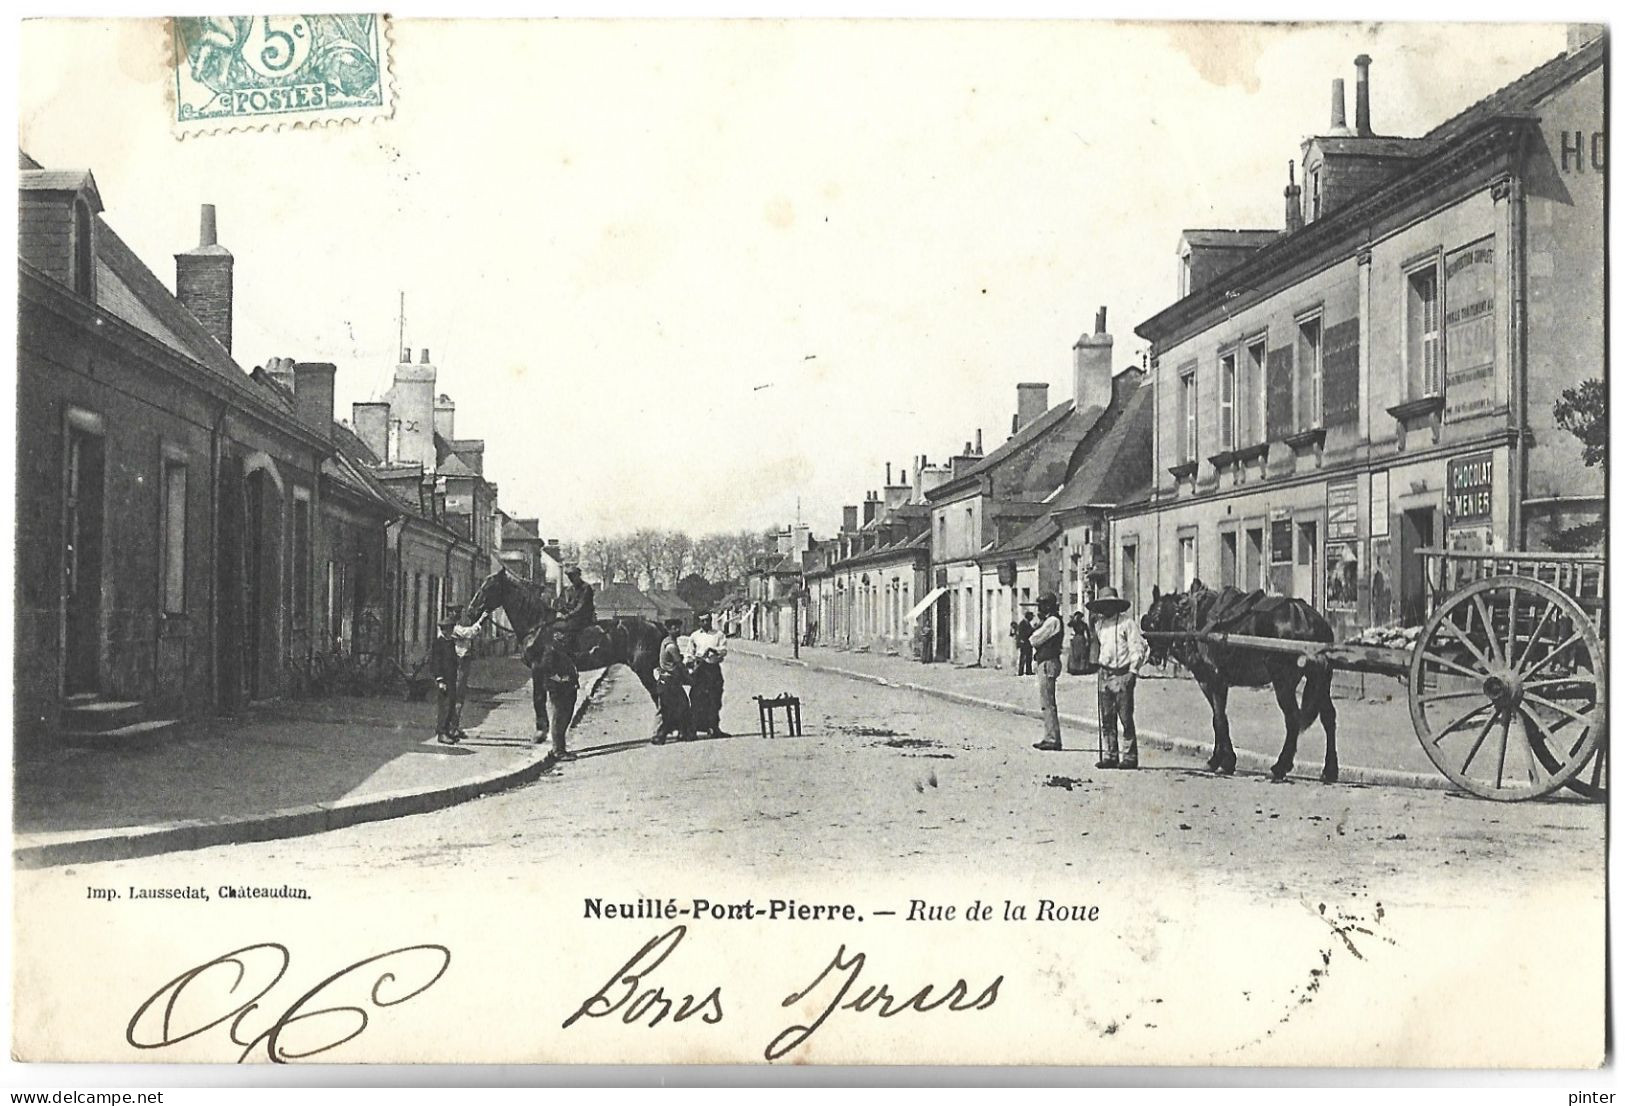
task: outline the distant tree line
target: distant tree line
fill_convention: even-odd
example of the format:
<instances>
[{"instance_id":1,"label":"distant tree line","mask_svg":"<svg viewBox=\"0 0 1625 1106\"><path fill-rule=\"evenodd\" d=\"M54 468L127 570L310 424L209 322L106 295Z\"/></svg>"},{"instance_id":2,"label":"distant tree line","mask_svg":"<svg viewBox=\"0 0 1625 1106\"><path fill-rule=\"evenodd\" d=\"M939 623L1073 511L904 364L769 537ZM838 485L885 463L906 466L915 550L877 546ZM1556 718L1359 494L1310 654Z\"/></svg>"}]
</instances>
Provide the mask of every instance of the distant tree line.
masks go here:
<instances>
[{"instance_id":1,"label":"distant tree line","mask_svg":"<svg viewBox=\"0 0 1625 1106\"><path fill-rule=\"evenodd\" d=\"M593 538L580 543L563 543L564 560L578 562L588 580L598 585L617 582L631 583L639 587L674 591L696 609L709 609L724 597L729 587L745 577L752 555L775 548L775 530L744 530L712 533L696 538L681 530L642 528L625 534Z\"/></svg>"}]
</instances>

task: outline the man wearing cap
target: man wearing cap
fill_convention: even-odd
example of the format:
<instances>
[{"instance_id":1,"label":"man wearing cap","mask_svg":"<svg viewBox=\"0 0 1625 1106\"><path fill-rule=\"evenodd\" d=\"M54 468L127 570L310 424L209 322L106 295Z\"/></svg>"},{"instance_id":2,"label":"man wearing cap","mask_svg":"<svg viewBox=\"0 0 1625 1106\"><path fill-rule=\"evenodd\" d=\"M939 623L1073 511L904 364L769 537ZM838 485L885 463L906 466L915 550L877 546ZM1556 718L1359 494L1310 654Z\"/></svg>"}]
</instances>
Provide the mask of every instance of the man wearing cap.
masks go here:
<instances>
[{"instance_id":1,"label":"man wearing cap","mask_svg":"<svg viewBox=\"0 0 1625 1106\"><path fill-rule=\"evenodd\" d=\"M656 673L658 718L655 732L651 739L652 745L666 744L668 734L675 733L681 740L690 740L695 736L692 715L688 698L683 689L683 679L687 673L678 639L681 623L679 618L666 619L666 636L661 645Z\"/></svg>"},{"instance_id":2,"label":"man wearing cap","mask_svg":"<svg viewBox=\"0 0 1625 1106\"><path fill-rule=\"evenodd\" d=\"M1113 587L1102 587L1088 607L1093 616L1093 628L1099 644L1098 699L1099 727L1105 742L1105 752L1097 767L1103 769L1138 769L1137 736L1134 721L1134 691L1139 670L1150 651L1136 620L1127 613L1130 605ZM1119 758L1118 729L1119 719L1122 727L1122 752Z\"/></svg>"},{"instance_id":3,"label":"man wearing cap","mask_svg":"<svg viewBox=\"0 0 1625 1106\"><path fill-rule=\"evenodd\" d=\"M564 570L568 581L561 595L559 613L555 625L565 636L567 642L573 644L580 631L594 624L596 617L594 607L594 590L583 578L579 565L571 564Z\"/></svg>"},{"instance_id":4,"label":"man wearing cap","mask_svg":"<svg viewBox=\"0 0 1625 1106\"><path fill-rule=\"evenodd\" d=\"M727 736L720 728L720 710L723 697L724 683L722 665L727 653L725 638L712 629L712 617L708 612L698 615L698 628L690 637L687 659L692 675L691 705L696 732L706 732L715 737Z\"/></svg>"},{"instance_id":5,"label":"man wearing cap","mask_svg":"<svg viewBox=\"0 0 1625 1106\"><path fill-rule=\"evenodd\" d=\"M1044 594L1038 600L1039 625L1032 632L1031 641L1034 659L1037 664L1039 695L1045 730L1044 739L1033 747L1046 751L1059 751L1062 747L1056 695L1056 683L1061 672L1061 651L1064 638L1063 627L1059 614L1059 601L1053 594Z\"/></svg>"},{"instance_id":6,"label":"man wearing cap","mask_svg":"<svg viewBox=\"0 0 1625 1106\"><path fill-rule=\"evenodd\" d=\"M437 692L436 740L443 744L451 744L457 742L458 722L456 709L461 693L461 667L455 631L459 629L457 615L448 613L440 621L438 635L431 644L429 654L430 675L434 679Z\"/></svg>"}]
</instances>

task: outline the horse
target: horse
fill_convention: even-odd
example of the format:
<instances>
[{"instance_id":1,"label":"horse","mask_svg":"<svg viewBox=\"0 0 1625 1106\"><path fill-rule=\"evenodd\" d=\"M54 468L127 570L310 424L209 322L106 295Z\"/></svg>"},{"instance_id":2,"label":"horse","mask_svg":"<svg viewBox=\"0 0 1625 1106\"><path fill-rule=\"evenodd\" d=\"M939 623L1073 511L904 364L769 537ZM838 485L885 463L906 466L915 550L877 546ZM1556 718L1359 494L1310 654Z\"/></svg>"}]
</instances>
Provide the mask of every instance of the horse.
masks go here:
<instances>
[{"instance_id":1,"label":"horse","mask_svg":"<svg viewBox=\"0 0 1625 1106\"><path fill-rule=\"evenodd\" d=\"M1330 692L1332 669L1322 662L1299 663L1300 654L1186 640L1151 639L1150 660L1160 664L1171 654L1197 681L1211 708L1215 745L1207 767L1225 776L1234 773L1236 758L1231 741L1226 707L1229 688L1273 686L1285 723L1285 742L1270 772L1276 781L1283 780L1294 766L1299 734L1318 717L1326 736L1326 753L1320 779L1326 783L1336 782L1339 772L1336 745L1336 712ZM1163 593L1153 587L1153 602L1140 622L1146 634L1215 631L1324 644L1334 641L1333 630L1323 615L1301 599L1248 594L1229 587L1213 592L1194 580L1189 593ZM1296 695L1300 679L1304 684L1301 708Z\"/></svg>"},{"instance_id":2,"label":"horse","mask_svg":"<svg viewBox=\"0 0 1625 1106\"><path fill-rule=\"evenodd\" d=\"M560 614L553 596L545 586L515 576L503 567L484 578L465 607L461 621L469 625L494 609L502 609L522 645L524 662L531 670L538 731L546 731L544 680L540 670L541 650L533 647L540 635L554 624ZM637 616L600 620L580 631L571 645L571 654L579 670L591 670L624 664L635 673L658 708L658 689L655 676L665 631L657 624Z\"/></svg>"}]
</instances>

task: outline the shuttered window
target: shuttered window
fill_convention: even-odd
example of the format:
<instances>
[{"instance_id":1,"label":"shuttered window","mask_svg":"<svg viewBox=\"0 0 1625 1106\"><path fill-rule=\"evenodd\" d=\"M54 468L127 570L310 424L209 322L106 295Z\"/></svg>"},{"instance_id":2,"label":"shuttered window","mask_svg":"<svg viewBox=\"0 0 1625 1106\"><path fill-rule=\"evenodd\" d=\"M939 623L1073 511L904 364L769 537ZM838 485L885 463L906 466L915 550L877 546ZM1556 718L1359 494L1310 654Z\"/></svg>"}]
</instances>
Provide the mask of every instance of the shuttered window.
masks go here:
<instances>
[{"instance_id":1,"label":"shuttered window","mask_svg":"<svg viewBox=\"0 0 1625 1106\"><path fill-rule=\"evenodd\" d=\"M1410 361L1408 375L1423 397L1442 395L1443 373L1439 312L1439 286L1437 265L1430 265L1410 273L1407 318L1407 351Z\"/></svg>"}]
</instances>

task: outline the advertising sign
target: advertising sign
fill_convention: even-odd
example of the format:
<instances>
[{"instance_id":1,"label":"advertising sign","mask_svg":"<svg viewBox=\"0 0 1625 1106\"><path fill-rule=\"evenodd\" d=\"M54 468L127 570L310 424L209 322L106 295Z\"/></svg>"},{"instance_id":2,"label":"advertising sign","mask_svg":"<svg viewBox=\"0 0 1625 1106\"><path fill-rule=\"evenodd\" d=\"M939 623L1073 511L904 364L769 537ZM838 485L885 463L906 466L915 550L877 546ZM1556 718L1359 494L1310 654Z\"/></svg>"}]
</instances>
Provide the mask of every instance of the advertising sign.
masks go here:
<instances>
[{"instance_id":1,"label":"advertising sign","mask_svg":"<svg viewBox=\"0 0 1625 1106\"><path fill-rule=\"evenodd\" d=\"M1493 454L1486 452L1449 461L1446 506L1447 520L1452 529L1470 524L1489 523L1492 514Z\"/></svg>"},{"instance_id":2,"label":"advertising sign","mask_svg":"<svg viewBox=\"0 0 1625 1106\"><path fill-rule=\"evenodd\" d=\"M1327 540L1351 540L1359 538L1359 516L1356 478L1349 478L1341 481L1333 482L1327 484Z\"/></svg>"},{"instance_id":3,"label":"advertising sign","mask_svg":"<svg viewBox=\"0 0 1625 1106\"><path fill-rule=\"evenodd\" d=\"M1447 254L1445 265L1445 420L1451 421L1487 412L1494 404L1495 305L1494 288L1495 253L1492 239L1485 239Z\"/></svg>"}]
</instances>

